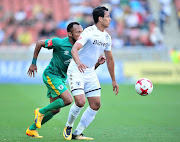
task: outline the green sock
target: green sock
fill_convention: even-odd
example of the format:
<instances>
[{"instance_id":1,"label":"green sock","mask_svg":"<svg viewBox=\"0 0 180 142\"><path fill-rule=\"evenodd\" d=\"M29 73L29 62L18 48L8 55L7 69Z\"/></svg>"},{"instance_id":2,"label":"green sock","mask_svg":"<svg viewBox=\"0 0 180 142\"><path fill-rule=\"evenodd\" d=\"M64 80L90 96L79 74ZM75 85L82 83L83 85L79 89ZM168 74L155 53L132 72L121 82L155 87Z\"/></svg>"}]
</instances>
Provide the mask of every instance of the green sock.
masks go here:
<instances>
[{"instance_id":1,"label":"green sock","mask_svg":"<svg viewBox=\"0 0 180 142\"><path fill-rule=\"evenodd\" d=\"M35 124L36 123L32 124L29 128L31 130L36 130L37 128Z\"/></svg>"},{"instance_id":2,"label":"green sock","mask_svg":"<svg viewBox=\"0 0 180 142\"><path fill-rule=\"evenodd\" d=\"M50 111L46 113L42 121L41 125L42 125L51 119L55 114ZM29 128L31 130L36 130L37 128L35 124L36 123L32 124Z\"/></svg>"},{"instance_id":3,"label":"green sock","mask_svg":"<svg viewBox=\"0 0 180 142\"><path fill-rule=\"evenodd\" d=\"M56 100L45 107L40 109L39 112L43 114L48 113L46 112L50 111L54 109L58 109L65 106L63 99L59 98L60 99L56 99Z\"/></svg>"},{"instance_id":4,"label":"green sock","mask_svg":"<svg viewBox=\"0 0 180 142\"><path fill-rule=\"evenodd\" d=\"M55 114L50 111L46 113L42 121L41 125L42 125L51 119Z\"/></svg>"}]
</instances>

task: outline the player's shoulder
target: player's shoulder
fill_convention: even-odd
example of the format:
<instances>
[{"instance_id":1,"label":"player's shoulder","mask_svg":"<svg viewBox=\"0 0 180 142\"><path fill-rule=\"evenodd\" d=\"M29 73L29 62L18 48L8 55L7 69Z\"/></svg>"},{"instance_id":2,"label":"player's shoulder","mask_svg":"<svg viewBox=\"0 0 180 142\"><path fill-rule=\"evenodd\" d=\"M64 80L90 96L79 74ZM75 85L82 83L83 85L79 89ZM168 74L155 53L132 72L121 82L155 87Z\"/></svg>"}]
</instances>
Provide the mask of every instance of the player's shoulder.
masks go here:
<instances>
[{"instance_id":1,"label":"player's shoulder","mask_svg":"<svg viewBox=\"0 0 180 142\"><path fill-rule=\"evenodd\" d=\"M56 46L61 46L63 42L63 39L62 39L58 37L55 37L50 39L53 45Z\"/></svg>"},{"instance_id":2,"label":"player's shoulder","mask_svg":"<svg viewBox=\"0 0 180 142\"><path fill-rule=\"evenodd\" d=\"M69 40L69 37L64 37L66 38L61 39L61 45L64 46L72 46L72 45Z\"/></svg>"},{"instance_id":3,"label":"player's shoulder","mask_svg":"<svg viewBox=\"0 0 180 142\"><path fill-rule=\"evenodd\" d=\"M62 38L56 37L52 39L57 42L68 42L68 40L69 42L68 37Z\"/></svg>"},{"instance_id":4,"label":"player's shoulder","mask_svg":"<svg viewBox=\"0 0 180 142\"><path fill-rule=\"evenodd\" d=\"M69 41L69 38L67 37L61 39L60 37L61 40L65 42Z\"/></svg>"},{"instance_id":5,"label":"player's shoulder","mask_svg":"<svg viewBox=\"0 0 180 142\"><path fill-rule=\"evenodd\" d=\"M91 32L95 31L95 28L93 24L92 26L90 26L84 29L85 32Z\"/></svg>"},{"instance_id":6,"label":"player's shoulder","mask_svg":"<svg viewBox=\"0 0 180 142\"><path fill-rule=\"evenodd\" d=\"M58 37L55 37L51 39L54 41L61 41L62 39Z\"/></svg>"}]
</instances>

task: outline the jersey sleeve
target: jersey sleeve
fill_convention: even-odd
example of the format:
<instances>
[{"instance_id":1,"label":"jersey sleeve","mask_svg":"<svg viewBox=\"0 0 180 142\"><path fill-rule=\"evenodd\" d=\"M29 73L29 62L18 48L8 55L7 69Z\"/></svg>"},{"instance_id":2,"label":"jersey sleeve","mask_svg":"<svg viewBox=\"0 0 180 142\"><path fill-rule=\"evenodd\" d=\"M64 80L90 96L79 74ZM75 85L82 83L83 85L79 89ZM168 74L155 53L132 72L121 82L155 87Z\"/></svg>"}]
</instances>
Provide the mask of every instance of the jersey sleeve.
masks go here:
<instances>
[{"instance_id":1,"label":"jersey sleeve","mask_svg":"<svg viewBox=\"0 0 180 142\"><path fill-rule=\"evenodd\" d=\"M50 49L56 49L56 48L61 46L62 44L62 39L58 38L51 38L53 39L49 39L45 40L45 48Z\"/></svg>"},{"instance_id":2,"label":"jersey sleeve","mask_svg":"<svg viewBox=\"0 0 180 142\"><path fill-rule=\"evenodd\" d=\"M83 47L89 39L89 35L87 34L89 34L87 30L84 30L81 34L79 38L76 42L80 43L80 45L81 43Z\"/></svg>"},{"instance_id":3,"label":"jersey sleeve","mask_svg":"<svg viewBox=\"0 0 180 142\"><path fill-rule=\"evenodd\" d=\"M107 51L111 51L112 41L111 40L111 36L107 35L106 38L108 42L106 48L103 50Z\"/></svg>"}]
</instances>

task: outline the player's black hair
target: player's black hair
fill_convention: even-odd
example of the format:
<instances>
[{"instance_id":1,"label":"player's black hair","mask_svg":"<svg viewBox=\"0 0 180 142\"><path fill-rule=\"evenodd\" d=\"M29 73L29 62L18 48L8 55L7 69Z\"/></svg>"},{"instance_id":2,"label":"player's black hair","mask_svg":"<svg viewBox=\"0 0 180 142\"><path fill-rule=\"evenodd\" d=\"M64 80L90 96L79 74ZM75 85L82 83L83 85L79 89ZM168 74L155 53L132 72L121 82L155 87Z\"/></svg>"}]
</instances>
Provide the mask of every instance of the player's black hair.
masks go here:
<instances>
[{"instance_id":1,"label":"player's black hair","mask_svg":"<svg viewBox=\"0 0 180 142\"><path fill-rule=\"evenodd\" d=\"M96 7L93 11L92 15L93 15L94 22L97 23L98 21L99 16L100 17L104 17L105 13L105 11L109 11L107 10L109 9L103 6L98 6L100 7Z\"/></svg>"},{"instance_id":2,"label":"player's black hair","mask_svg":"<svg viewBox=\"0 0 180 142\"><path fill-rule=\"evenodd\" d=\"M77 22L72 22L68 24L67 28L67 32L71 32L72 29L74 25L81 25Z\"/></svg>"}]
</instances>

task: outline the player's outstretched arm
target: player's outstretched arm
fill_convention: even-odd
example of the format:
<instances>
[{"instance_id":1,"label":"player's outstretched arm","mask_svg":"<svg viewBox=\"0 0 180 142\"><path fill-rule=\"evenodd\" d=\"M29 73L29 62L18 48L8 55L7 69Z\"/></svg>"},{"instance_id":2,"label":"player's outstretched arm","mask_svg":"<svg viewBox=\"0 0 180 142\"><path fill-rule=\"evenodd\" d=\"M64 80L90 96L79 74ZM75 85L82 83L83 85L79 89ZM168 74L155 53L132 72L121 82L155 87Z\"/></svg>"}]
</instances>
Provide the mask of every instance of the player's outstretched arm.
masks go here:
<instances>
[{"instance_id":1,"label":"player's outstretched arm","mask_svg":"<svg viewBox=\"0 0 180 142\"><path fill-rule=\"evenodd\" d=\"M41 40L37 42L34 52L32 63L29 68L27 73L29 77L33 77L31 76L35 77L35 71L37 74L37 65L36 64L37 58L42 47L45 47L45 40Z\"/></svg>"},{"instance_id":2,"label":"player's outstretched arm","mask_svg":"<svg viewBox=\"0 0 180 142\"><path fill-rule=\"evenodd\" d=\"M112 81L113 90L115 93L115 95L117 95L119 91L119 87L117 83L115 78L114 65L114 60L112 54L112 52L110 51L105 51L104 50L107 63L107 65Z\"/></svg>"},{"instance_id":3,"label":"player's outstretched arm","mask_svg":"<svg viewBox=\"0 0 180 142\"><path fill-rule=\"evenodd\" d=\"M106 59L107 58L103 55L101 55L98 60L98 61L95 66L95 68L96 70L99 66L100 65L105 63Z\"/></svg>"},{"instance_id":4,"label":"player's outstretched arm","mask_svg":"<svg viewBox=\"0 0 180 142\"><path fill-rule=\"evenodd\" d=\"M84 70L88 67L86 65L81 62L79 56L78 51L82 48L82 44L81 44L77 42L76 42L72 48L71 53L74 60L78 67L79 71L84 73Z\"/></svg>"}]
</instances>

